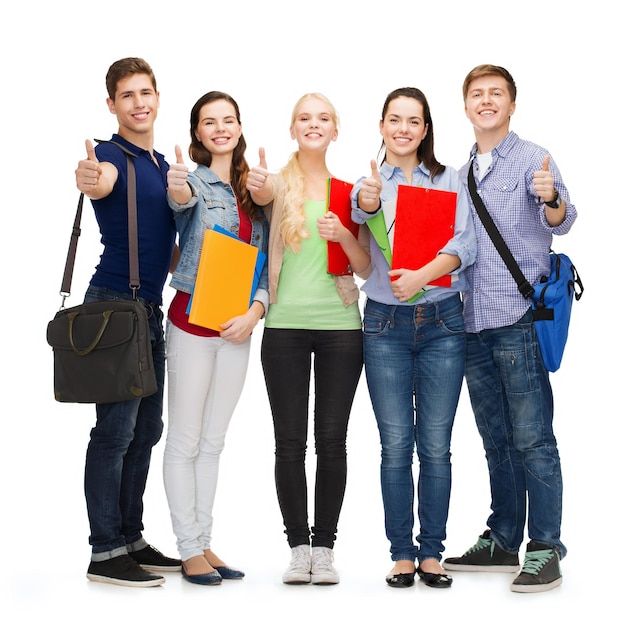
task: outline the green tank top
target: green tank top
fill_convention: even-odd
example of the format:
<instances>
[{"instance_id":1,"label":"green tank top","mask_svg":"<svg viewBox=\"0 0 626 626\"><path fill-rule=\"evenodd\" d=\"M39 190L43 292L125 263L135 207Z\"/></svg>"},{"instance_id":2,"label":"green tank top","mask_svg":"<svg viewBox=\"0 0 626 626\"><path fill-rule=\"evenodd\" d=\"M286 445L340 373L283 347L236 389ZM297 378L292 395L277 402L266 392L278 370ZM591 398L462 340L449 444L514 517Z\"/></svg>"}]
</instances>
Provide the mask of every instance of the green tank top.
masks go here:
<instances>
[{"instance_id":1,"label":"green tank top","mask_svg":"<svg viewBox=\"0 0 626 626\"><path fill-rule=\"evenodd\" d=\"M361 328L361 319L357 301L346 307L343 303L336 288L333 276L327 272L327 243L318 235L317 220L326 212L326 202L307 200L304 207L306 218L306 227L310 236L302 241L301 248L296 254L289 248L285 249L277 289L277 302L270 304L264 327L273 328L306 329L313 330L355 330Z\"/></svg>"}]
</instances>

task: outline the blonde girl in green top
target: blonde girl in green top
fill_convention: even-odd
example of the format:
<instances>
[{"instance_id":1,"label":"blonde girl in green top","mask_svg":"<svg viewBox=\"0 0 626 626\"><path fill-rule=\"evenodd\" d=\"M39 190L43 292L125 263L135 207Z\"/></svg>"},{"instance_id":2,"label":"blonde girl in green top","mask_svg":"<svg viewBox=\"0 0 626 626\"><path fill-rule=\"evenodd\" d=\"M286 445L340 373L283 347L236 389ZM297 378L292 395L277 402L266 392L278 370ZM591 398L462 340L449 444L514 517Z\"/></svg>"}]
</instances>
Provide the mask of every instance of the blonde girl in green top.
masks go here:
<instances>
[{"instance_id":1,"label":"blonde girl in green top","mask_svg":"<svg viewBox=\"0 0 626 626\"><path fill-rule=\"evenodd\" d=\"M260 165L251 169L247 185L255 202L265 208L270 223L269 264L270 304L266 319L261 349L262 364L273 417L275 437L275 477L278 500L291 553L291 562L282 579L285 584L337 584L339 577L333 565L333 550L346 482L346 438L349 415L362 368L362 345L361 318L358 303L359 290L352 276L333 276L327 272L327 241L338 241L349 258L353 272L368 273L369 254L335 215L326 212L327 183L331 175L326 164L326 153L330 144L337 139L339 122L336 110L325 96L315 93L303 95L293 109L290 132L298 147L285 167L276 174L268 173L264 150L260 149ZM312 354L314 378L314 430L317 465L315 479L313 524L309 524L305 464Z\"/></svg>"}]
</instances>

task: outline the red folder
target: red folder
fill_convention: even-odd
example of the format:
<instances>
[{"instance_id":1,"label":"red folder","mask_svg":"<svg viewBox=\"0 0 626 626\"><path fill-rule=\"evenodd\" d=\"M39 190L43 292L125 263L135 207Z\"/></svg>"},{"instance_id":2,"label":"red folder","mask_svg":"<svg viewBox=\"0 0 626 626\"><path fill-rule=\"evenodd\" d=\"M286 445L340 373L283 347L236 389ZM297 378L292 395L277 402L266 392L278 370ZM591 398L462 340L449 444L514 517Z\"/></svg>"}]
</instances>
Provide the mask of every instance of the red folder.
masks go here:
<instances>
[{"instance_id":1,"label":"red folder","mask_svg":"<svg viewBox=\"0 0 626 626\"><path fill-rule=\"evenodd\" d=\"M351 208L350 195L353 185L349 183L333 178L328 178L327 209L337 215L344 226L356 237L358 236L359 225L353 222L351 218ZM336 275L352 275L348 258L339 242L327 242L328 254L328 273Z\"/></svg>"},{"instance_id":2,"label":"red folder","mask_svg":"<svg viewBox=\"0 0 626 626\"><path fill-rule=\"evenodd\" d=\"M399 185L398 188L391 269L418 269L434 259L438 253L454 235L457 194L453 192L403 185ZM452 283L451 275L445 275L431 282L430 285L449 287Z\"/></svg>"}]
</instances>

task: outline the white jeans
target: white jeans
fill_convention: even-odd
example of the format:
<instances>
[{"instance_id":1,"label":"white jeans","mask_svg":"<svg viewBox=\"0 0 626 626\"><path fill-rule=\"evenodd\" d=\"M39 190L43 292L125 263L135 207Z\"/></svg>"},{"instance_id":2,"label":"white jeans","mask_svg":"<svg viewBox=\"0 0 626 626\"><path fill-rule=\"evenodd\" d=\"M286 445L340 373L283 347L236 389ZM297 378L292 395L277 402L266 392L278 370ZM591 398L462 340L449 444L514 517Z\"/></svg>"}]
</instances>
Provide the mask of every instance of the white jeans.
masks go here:
<instances>
[{"instance_id":1,"label":"white jeans","mask_svg":"<svg viewBox=\"0 0 626 626\"><path fill-rule=\"evenodd\" d=\"M217 484L220 455L223 449L229 423L241 394L246 375L251 340L238 345L220 339L195 336L179 329L168 321L167 328L168 413L168 426L163 467L165 488L178 549L183 561L200 554L211 547L212 513Z\"/></svg>"}]
</instances>

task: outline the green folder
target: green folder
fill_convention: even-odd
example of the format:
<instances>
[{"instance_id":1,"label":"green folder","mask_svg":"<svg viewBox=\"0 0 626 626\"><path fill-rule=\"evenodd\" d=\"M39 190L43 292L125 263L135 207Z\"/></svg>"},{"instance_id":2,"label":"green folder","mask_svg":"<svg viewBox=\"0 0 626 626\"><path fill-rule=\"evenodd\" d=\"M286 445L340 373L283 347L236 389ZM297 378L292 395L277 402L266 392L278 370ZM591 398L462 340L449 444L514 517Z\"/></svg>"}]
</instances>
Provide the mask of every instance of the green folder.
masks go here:
<instances>
[{"instance_id":1,"label":"green folder","mask_svg":"<svg viewBox=\"0 0 626 626\"><path fill-rule=\"evenodd\" d=\"M382 209L377 214L367 220L367 224L376 242L383 253L390 267L391 267L392 257L392 253L391 246L389 241L387 228Z\"/></svg>"},{"instance_id":2,"label":"green folder","mask_svg":"<svg viewBox=\"0 0 626 626\"><path fill-rule=\"evenodd\" d=\"M377 214L367 220L367 224L375 240L382 252L390 267L392 263L392 251L388 235L388 231L383 212L381 209ZM422 296L426 292L423 289L407 301L411 303L414 302Z\"/></svg>"}]
</instances>

